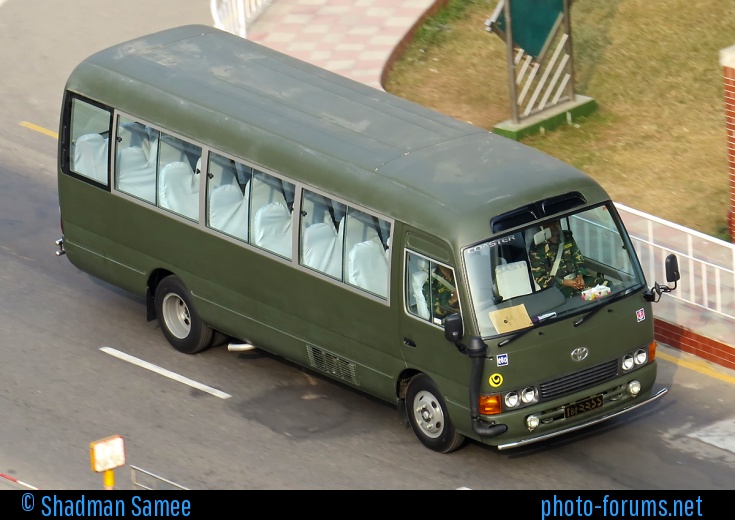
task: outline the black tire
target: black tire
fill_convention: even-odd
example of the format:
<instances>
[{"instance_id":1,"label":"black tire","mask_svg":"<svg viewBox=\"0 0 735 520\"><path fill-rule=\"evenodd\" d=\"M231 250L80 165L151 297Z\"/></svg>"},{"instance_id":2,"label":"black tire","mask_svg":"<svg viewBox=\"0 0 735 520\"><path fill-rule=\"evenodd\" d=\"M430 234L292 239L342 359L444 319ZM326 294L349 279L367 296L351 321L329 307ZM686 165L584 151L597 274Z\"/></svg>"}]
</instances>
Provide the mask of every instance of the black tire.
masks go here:
<instances>
[{"instance_id":1,"label":"black tire","mask_svg":"<svg viewBox=\"0 0 735 520\"><path fill-rule=\"evenodd\" d=\"M213 329L202 321L193 305L189 292L183 283L175 275L170 275L162 280L157 286L155 296L155 302L157 317L164 335L168 341L176 350L185 354L194 354L202 351L210 345L213 335Z\"/></svg>"},{"instance_id":2,"label":"black tire","mask_svg":"<svg viewBox=\"0 0 735 520\"><path fill-rule=\"evenodd\" d=\"M406 409L409 422L416 436L427 448L440 453L449 453L461 447L466 438L457 432L450 419L444 400L434 382L427 375L419 374L410 381L406 396Z\"/></svg>"},{"instance_id":3,"label":"black tire","mask_svg":"<svg viewBox=\"0 0 735 520\"><path fill-rule=\"evenodd\" d=\"M210 347L213 347L221 345L229 340L229 336L215 329L213 329L212 339L210 343Z\"/></svg>"}]
</instances>

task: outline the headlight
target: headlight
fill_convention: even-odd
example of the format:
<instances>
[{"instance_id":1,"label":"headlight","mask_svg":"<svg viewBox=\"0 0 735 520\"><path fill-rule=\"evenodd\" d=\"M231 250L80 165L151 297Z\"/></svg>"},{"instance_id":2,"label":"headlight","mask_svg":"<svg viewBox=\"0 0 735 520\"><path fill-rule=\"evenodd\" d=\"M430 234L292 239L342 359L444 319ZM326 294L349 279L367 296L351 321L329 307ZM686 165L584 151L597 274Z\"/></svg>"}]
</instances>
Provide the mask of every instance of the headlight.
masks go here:
<instances>
[{"instance_id":1,"label":"headlight","mask_svg":"<svg viewBox=\"0 0 735 520\"><path fill-rule=\"evenodd\" d=\"M519 401L519 397L517 393L518 392L513 391L506 394L505 399L505 403L507 407L512 408L516 407L518 405Z\"/></svg>"},{"instance_id":2,"label":"headlight","mask_svg":"<svg viewBox=\"0 0 735 520\"><path fill-rule=\"evenodd\" d=\"M535 415L531 415L526 418L526 420L527 426L529 430L529 431L533 431L538 426L540 422L539 418Z\"/></svg>"},{"instance_id":3,"label":"headlight","mask_svg":"<svg viewBox=\"0 0 735 520\"><path fill-rule=\"evenodd\" d=\"M641 384L639 381L636 380L632 381L628 384L628 389L629 393L633 396L635 396L640 392L641 388Z\"/></svg>"},{"instance_id":4,"label":"headlight","mask_svg":"<svg viewBox=\"0 0 735 520\"><path fill-rule=\"evenodd\" d=\"M634 364L634 359L632 355L628 354L623 358L622 367L624 371L627 371L633 368Z\"/></svg>"},{"instance_id":5,"label":"headlight","mask_svg":"<svg viewBox=\"0 0 735 520\"><path fill-rule=\"evenodd\" d=\"M647 360L647 353L644 349L640 349L635 352L634 359L636 365L640 365L644 364Z\"/></svg>"},{"instance_id":6,"label":"headlight","mask_svg":"<svg viewBox=\"0 0 735 520\"><path fill-rule=\"evenodd\" d=\"M536 393L535 388L531 387L527 387L522 391L521 396L521 400L526 404L533 402L536 398Z\"/></svg>"}]
</instances>

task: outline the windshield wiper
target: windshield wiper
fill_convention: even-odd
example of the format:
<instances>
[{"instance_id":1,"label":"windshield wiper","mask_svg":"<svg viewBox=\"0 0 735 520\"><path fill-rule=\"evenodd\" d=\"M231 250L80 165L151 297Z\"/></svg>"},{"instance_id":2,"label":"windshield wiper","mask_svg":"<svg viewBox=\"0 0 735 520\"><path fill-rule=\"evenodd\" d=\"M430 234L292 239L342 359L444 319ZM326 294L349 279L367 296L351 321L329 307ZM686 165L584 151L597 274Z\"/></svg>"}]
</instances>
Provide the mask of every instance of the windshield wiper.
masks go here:
<instances>
[{"instance_id":1,"label":"windshield wiper","mask_svg":"<svg viewBox=\"0 0 735 520\"><path fill-rule=\"evenodd\" d=\"M608 306L615 301L634 292L634 288L630 288L611 297L606 300L601 301L599 305L593 309L574 323L574 328L580 325L597 313L601 309Z\"/></svg>"},{"instance_id":2,"label":"windshield wiper","mask_svg":"<svg viewBox=\"0 0 735 520\"><path fill-rule=\"evenodd\" d=\"M532 326L528 328L499 342L497 346L500 347L504 346L510 343L516 339L520 337L521 337L535 328L535 327Z\"/></svg>"},{"instance_id":3,"label":"windshield wiper","mask_svg":"<svg viewBox=\"0 0 735 520\"><path fill-rule=\"evenodd\" d=\"M535 326L549 319L556 318L557 316L556 312L551 312L532 318L534 325L519 332L499 342L497 346L502 347L523 336L536 328ZM602 302L596 307L572 324L576 327L582 324L595 314L601 309L618 300L634 292L637 288L630 288L609 298L603 303Z\"/></svg>"}]
</instances>

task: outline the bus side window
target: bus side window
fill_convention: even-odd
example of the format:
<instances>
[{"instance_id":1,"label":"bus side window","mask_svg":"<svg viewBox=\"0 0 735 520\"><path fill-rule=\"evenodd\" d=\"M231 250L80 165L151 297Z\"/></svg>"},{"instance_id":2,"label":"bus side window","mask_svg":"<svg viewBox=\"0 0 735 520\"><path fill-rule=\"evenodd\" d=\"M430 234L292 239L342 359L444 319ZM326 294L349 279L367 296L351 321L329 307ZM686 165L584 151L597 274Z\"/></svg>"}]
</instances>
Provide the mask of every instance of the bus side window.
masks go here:
<instances>
[{"instance_id":1,"label":"bus side window","mask_svg":"<svg viewBox=\"0 0 735 520\"><path fill-rule=\"evenodd\" d=\"M158 170L159 172L167 165L171 163L184 161L186 157L184 152L185 148L185 143L180 139L166 134L162 132L157 140L157 156Z\"/></svg>"},{"instance_id":2,"label":"bus side window","mask_svg":"<svg viewBox=\"0 0 735 520\"><path fill-rule=\"evenodd\" d=\"M249 220L248 216L250 184L250 168L214 153L210 153L210 157L207 172L207 190L208 226L247 243L249 235Z\"/></svg>"},{"instance_id":3,"label":"bus side window","mask_svg":"<svg viewBox=\"0 0 735 520\"><path fill-rule=\"evenodd\" d=\"M109 153L109 139L111 120L111 113L107 110L87 103L77 98L73 98L71 106L71 148L69 170L107 186L109 183L108 175Z\"/></svg>"},{"instance_id":4,"label":"bus side window","mask_svg":"<svg viewBox=\"0 0 735 520\"><path fill-rule=\"evenodd\" d=\"M211 152L207 172L207 185L209 190L223 186L238 183L237 176L237 169L236 162L232 160ZM201 157L198 162L197 168L201 170ZM249 179L246 179L243 185L246 184Z\"/></svg>"},{"instance_id":5,"label":"bus side window","mask_svg":"<svg viewBox=\"0 0 735 520\"><path fill-rule=\"evenodd\" d=\"M293 249L292 244L292 233L293 215L289 208L284 194L295 190L295 186L291 183L257 170L253 170L250 199L251 205L250 213L252 234L251 243L256 246L286 258L291 258Z\"/></svg>"},{"instance_id":6,"label":"bus side window","mask_svg":"<svg viewBox=\"0 0 735 520\"><path fill-rule=\"evenodd\" d=\"M349 253L357 243L364 242L370 240L380 240L378 231L374 225L372 216L349 207L349 217L347 220L345 232L345 264L347 263Z\"/></svg>"},{"instance_id":7,"label":"bus side window","mask_svg":"<svg viewBox=\"0 0 735 520\"><path fill-rule=\"evenodd\" d=\"M304 188L302 192L300 223L300 249L299 262L303 265L373 294L386 299L388 294L390 246L390 223L377 217L355 209Z\"/></svg>"},{"instance_id":8,"label":"bus side window","mask_svg":"<svg viewBox=\"0 0 735 520\"><path fill-rule=\"evenodd\" d=\"M172 136L162 134L158 141L158 206L195 221L199 219L199 195L200 177L193 168L192 159L195 155L201 157L201 148L197 146Z\"/></svg>"},{"instance_id":9,"label":"bus side window","mask_svg":"<svg viewBox=\"0 0 735 520\"><path fill-rule=\"evenodd\" d=\"M407 311L411 314L440 326L443 326L443 318L459 311L459 303L455 296L457 292L454 270L449 266L431 261L417 254L407 251L406 260L405 286Z\"/></svg>"},{"instance_id":10,"label":"bus side window","mask_svg":"<svg viewBox=\"0 0 735 520\"><path fill-rule=\"evenodd\" d=\"M74 145L73 163L72 170L78 173L108 186L108 140L104 138L99 133L86 134L77 139Z\"/></svg>"},{"instance_id":11,"label":"bus side window","mask_svg":"<svg viewBox=\"0 0 735 520\"><path fill-rule=\"evenodd\" d=\"M300 264L342 281L343 277L343 264L342 260L344 235L344 216L335 222L333 207L339 207L339 204L326 197L304 189L302 193L302 203L300 237Z\"/></svg>"},{"instance_id":12,"label":"bus side window","mask_svg":"<svg viewBox=\"0 0 735 520\"><path fill-rule=\"evenodd\" d=\"M153 204L156 200L156 172L155 163L151 163L148 156L144 150L142 142L133 137L140 133L145 133L145 127L141 124L119 115L116 134L117 138L116 143L115 186L120 191Z\"/></svg>"},{"instance_id":13,"label":"bus side window","mask_svg":"<svg viewBox=\"0 0 735 520\"><path fill-rule=\"evenodd\" d=\"M407 251L406 258L406 268L405 279L406 285L404 289L406 296L405 300L408 312L427 321L431 318L428 302L423 291L423 287L429 276L429 261L425 258Z\"/></svg>"},{"instance_id":14,"label":"bus side window","mask_svg":"<svg viewBox=\"0 0 735 520\"><path fill-rule=\"evenodd\" d=\"M390 247L390 224L386 221L348 207L345 233L346 275L346 282L383 298L387 298L388 293Z\"/></svg>"}]
</instances>

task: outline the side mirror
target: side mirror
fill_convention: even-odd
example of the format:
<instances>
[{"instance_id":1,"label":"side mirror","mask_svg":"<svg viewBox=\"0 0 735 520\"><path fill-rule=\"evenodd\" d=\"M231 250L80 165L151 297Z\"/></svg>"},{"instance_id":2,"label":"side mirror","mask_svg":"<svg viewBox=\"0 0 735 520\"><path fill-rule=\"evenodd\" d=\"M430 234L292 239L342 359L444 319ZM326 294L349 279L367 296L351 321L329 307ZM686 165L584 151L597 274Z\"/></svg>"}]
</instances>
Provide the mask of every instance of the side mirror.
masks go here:
<instances>
[{"instance_id":1,"label":"side mirror","mask_svg":"<svg viewBox=\"0 0 735 520\"><path fill-rule=\"evenodd\" d=\"M454 313L444 318L444 331L446 340L456 345L461 339L463 335L463 328L461 316L459 313Z\"/></svg>"},{"instance_id":2,"label":"side mirror","mask_svg":"<svg viewBox=\"0 0 735 520\"><path fill-rule=\"evenodd\" d=\"M665 286L655 282L653 287L643 293L643 296L646 301L653 302L658 302L660 299L662 294L670 292L676 289L678 280L680 279L680 275L678 265L677 255L671 254L667 256L665 263L665 267L667 282L674 282L674 287Z\"/></svg>"},{"instance_id":3,"label":"side mirror","mask_svg":"<svg viewBox=\"0 0 735 520\"><path fill-rule=\"evenodd\" d=\"M667 282L676 282L680 279L680 275L678 265L678 260L675 254L671 254L666 257L665 263L665 267Z\"/></svg>"}]
</instances>

